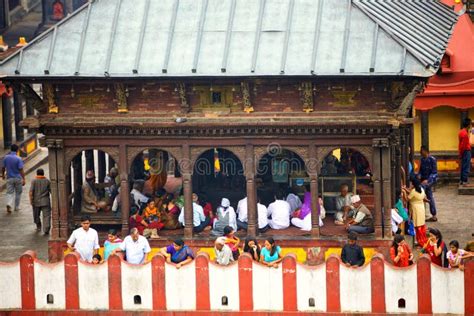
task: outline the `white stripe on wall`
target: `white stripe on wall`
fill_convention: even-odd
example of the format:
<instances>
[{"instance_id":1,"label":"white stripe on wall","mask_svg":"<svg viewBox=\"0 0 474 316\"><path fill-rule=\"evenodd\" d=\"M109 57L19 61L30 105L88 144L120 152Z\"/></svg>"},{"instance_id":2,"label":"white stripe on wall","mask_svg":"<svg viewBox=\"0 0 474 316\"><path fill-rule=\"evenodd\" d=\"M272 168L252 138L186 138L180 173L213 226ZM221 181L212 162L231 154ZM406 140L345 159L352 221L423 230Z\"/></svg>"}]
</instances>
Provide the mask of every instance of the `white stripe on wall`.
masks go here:
<instances>
[{"instance_id":1,"label":"white stripe on wall","mask_svg":"<svg viewBox=\"0 0 474 316\"><path fill-rule=\"evenodd\" d=\"M12 263L1 263L0 266L0 309L17 309L21 308L21 288L20 265L19 261Z\"/></svg>"},{"instance_id":2,"label":"white stripe on wall","mask_svg":"<svg viewBox=\"0 0 474 316\"><path fill-rule=\"evenodd\" d=\"M280 263L277 268L272 268L253 262L253 300L254 310L262 310L283 311L283 287L282 268L282 264Z\"/></svg>"},{"instance_id":3,"label":"white stripe on wall","mask_svg":"<svg viewBox=\"0 0 474 316\"><path fill-rule=\"evenodd\" d=\"M209 263L209 280L210 302L211 310L227 310L238 311L240 307L239 294L239 279L238 264L236 263L226 267L213 265L215 264ZM228 306L222 306L222 299L225 295L228 300Z\"/></svg>"},{"instance_id":4,"label":"white stripe on wall","mask_svg":"<svg viewBox=\"0 0 474 316\"><path fill-rule=\"evenodd\" d=\"M325 312L327 309L326 274L326 268L325 264L313 267L297 264L297 305L299 311L320 311ZM310 297L314 299L315 303L314 307L309 306Z\"/></svg>"},{"instance_id":5,"label":"white stripe on wall","mask_svg":"<svg viewBox=\"0 0 474 316\"><path fill-rule=\"evenodd\" d=\"M340 292L341 312L370 312L372 308L371 305L371 270L369 265L359 268L349 268L341 264L340 269Z\"/></svg>"},{"instance_id":6,"label":"white stripe on wall","mask_svg":"<svg viewBox=\"0 0 474 316\"><path fill-rule=\"evenodd\" d=\"M37 309L66 309L65 298L65 270L64 261L53 264L43 264L37 261L36 261L34 266L35 280L35 300ZM53 303L48 305L47 297L50 293L53 299Z\"/></svg>"},{"instance_id":7,"label":"white stripe on wall","mask_svg":"<svg viewBox=\"0 0 474 316\"><path fill-rule=\"evenodd\" d=\"M78 265L79 297L80 309L90 309L105 310L109 308L109 296L108 273L108 267L107 263L96 265L89 264L79 261Z\"/></svg>"},{"instance_id":8,"label":"white stripe on wall","mask_svg":"<svg viewBox=\"0 0 474 316\"><path fill-rule=\"evenodd\" d=\"M397 268L393 267L389 264L385 264L384 274L385 290L385 300L387 313L418 313L417 281L417 271L416 266L412 266L409 268ZM406 308L399 308L398 303L399 299L404 299L406 303Z\"/></svg>"},{"instance_id":9,"label":"white stripe on wall","mask_svg":"<svg viewBox=\"0 0 474 316\"><path fill-rule=\"evenodd\" d=\"M144 265L134 265L122 262L121 266L122 278L122 294L123 310L151 310L153 306L152 295L152 284L151 263ZM134 297L138 295L141 299L141 304L135 304Z\"/></svg>"},{"instance_id":10,"label":"white stripe on wall","mask_svg":"<svg viewBox=\"0 0 474 316\"><path fill-rule=\"evenodd\" d=\"M465 310L464 293L464 273L458 269L446 270L432 264L431 267L431 285L432 305L433 313L463 314Z\"/></svg>"},{"instance_id":11,"label":"white stripe on wall","mask_svg":"<svg viewBox=\"0 0 474 316\"><path fill-rule=\"evenodd\" d=\"M166 286L166 300L167 310L196 310L196 284L195 261L193 261L177 270L175 266L169 264L165 264Z\"/></svg>"}]
</instances>

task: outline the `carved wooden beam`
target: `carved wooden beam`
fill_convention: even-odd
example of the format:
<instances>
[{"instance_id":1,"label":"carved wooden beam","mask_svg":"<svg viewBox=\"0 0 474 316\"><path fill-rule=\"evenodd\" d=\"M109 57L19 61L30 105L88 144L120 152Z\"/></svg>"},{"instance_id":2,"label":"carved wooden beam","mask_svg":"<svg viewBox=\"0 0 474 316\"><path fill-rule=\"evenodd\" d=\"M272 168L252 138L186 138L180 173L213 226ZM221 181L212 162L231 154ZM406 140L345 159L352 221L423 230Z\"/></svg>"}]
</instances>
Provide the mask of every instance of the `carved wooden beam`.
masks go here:
<instances>
[{"instance_id":1,"label":"carved wooden beam","mask_svg":"<svg viewBox=\"0 0 474 316\"><path fill-rule=\"evenodd\" d=\"M304 112L309 113L314 111L314 105L313 92L312 83L310 82L303 82L301 85L301 90L300 101Z\"/></svg>"},{"instance_id":2,"label":"carved wooden beam","mask_svg":"<svg viewBox=\"0 0 474 316\"><path fill-rule=\"evenodd\" d=\"M47 104L48 108L48 113L52 114L56 114L59 112L59 108L57 104L56 99L54 87L52 84L43 84L43 99L46 104Z\"/></svg>"},{"instance_id":3,"label":"carved wooden beam","mask_svg":"<svg viewBox=\"0 0 474 316\"><path fill-rule=\"evenodd\" d=\"M187 98L186 91L186 87L184 82L179 82L177 85L178 90L178 94L181 102L181 109L182 113L187 113L190 111L190 107Z\"/></svg>"},{"instance_id":4,"label":"carved wooden beam","mask_svg":"<svg viewBox=\"0 0 474 316\"><path fill-rule=\"evenodd\" d=\"M127 97L124 84L120 83L115 83L114 86L116 99L117 101L117 111L120 113L128 113L128 106Z\"/></svg>"},{"instance_id":5,"label":"carved wooden beam","mask_svg":"<svg viewBox=\"0 0 474 316\"><path fill-rule=\"evenodd\" d=\"M14 90L19 92L31 106L39 112L43 112L46 110L46 106L42 99L41 98L33 89L29 84L14 82L16 83L12 83L12 86Z\"/></svg>"},{"instance_id":6,"label":"carved wooden beam","mask_svg":"<svg viewBox=\"0 0 474 316\"><path fill-rule=\"evenodd\" d=\"M422 91L423 87L423 82L418 82L412 87L411 91L409 90L406 92L410 91L401 101L398 108L397 114L398 116L407 117L417 95ZM392 98L393 100L393 95Z\"/></svg>"},{"instance_id":7,"label":"carved wooden beam","mask_svg":"<svg viewBox=\"0 0 474 316\"><path fill-rule=\"evenodd\" d=\"M241 82L241 89L243 102L244 108L243 107L244 112L249 113L254 112L254 109L251 103L250 96L249 88L249 84L246 82Z\"/></svg>"}]
</instances>

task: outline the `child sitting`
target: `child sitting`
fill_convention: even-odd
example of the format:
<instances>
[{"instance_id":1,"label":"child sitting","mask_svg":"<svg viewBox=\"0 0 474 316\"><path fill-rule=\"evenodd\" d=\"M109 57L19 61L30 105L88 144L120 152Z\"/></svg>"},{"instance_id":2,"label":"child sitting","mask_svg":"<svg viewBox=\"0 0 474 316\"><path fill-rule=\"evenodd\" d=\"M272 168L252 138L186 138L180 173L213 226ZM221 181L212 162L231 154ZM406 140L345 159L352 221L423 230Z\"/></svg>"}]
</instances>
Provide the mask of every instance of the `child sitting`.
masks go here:
<instances>
[{"instance_id":1,"label":"child sitting","mask_svg":"<svg viewBox=\"0 0 474 316\"><path fill-rule=\"evenodd\" d=\"M150 236L153 240L159 238L157 231L163 229L164 225L161 221L161 213L156 206L154 199L150 199L147 203L147 205L143 212L143 217L146 223L148 223L148 227L144 231L143 235L146 237Z\"/></svg>"},{"instance_id":2,"label":"child sitting","mask_svg":"<svg viewBox=\"0 0 474 316\"><path fill-rule=\"evenodd\" d=\"M224 227L224 237L226 237L226 241L225 244L229 246L231 250L233 255L233 259L236 260L239 258L240 254L239 248L240 239L234 235L234 230L231 226L228 226Z\"/></svg>"}]
</instances>

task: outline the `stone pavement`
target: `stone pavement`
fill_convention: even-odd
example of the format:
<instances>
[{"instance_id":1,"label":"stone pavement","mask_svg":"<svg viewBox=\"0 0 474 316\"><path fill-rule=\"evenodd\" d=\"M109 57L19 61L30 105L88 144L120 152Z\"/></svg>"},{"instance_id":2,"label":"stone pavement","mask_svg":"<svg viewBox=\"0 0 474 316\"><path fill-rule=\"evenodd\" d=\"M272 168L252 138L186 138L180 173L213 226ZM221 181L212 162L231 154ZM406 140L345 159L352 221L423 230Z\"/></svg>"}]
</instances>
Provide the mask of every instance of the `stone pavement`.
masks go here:
<instances>
[{"instance_id":1,"label":"stone pavement","mask_svg":"<svg viewBox=\"0 0 474 316\"><path fill-rule=\"evenodd\" d=\"M38 258L42 260L47 260L47 246L48 236L45 236L41 233L36 232L36 227L33 221L31 206L29 204L28 194L31 181L35 176L34 170L27 175L27 183L22 194L21 211L8 215L4 207L0 207L0 221L2 224L2 229L0 229L0 261L13 261L17 259L27 250L32 250L36 251ZM438 223L427 223L432 227L436 227L441 230L447 244L451 239L457 239L463 248L467 241L473 239L470 234L474 233L474 197L465 195L457 195L457 185L450 185L446 186L439 186L435 193L435 197L438 204ZM4 191L0 193L0 205L5 205L5 194ZM40 166L46 171L48 177L48 168L46 163Z\"/></svg>"}]
</instances>

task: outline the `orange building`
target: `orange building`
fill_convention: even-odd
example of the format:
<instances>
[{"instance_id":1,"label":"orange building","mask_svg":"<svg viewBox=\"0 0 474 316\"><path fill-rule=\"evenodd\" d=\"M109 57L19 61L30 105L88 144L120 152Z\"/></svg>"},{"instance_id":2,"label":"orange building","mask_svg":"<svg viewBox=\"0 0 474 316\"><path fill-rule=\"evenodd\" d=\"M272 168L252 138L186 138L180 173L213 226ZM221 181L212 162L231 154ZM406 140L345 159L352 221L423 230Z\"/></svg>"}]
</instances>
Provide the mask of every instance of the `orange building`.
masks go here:
<instances>
[{"instance_id":1,"label":"orange building","mask_svg":"<svg viewBox=\"0 0 474 316\"><path fill-rule=\"evenodd\" d=\"M441 0L446 4L453 7L456 12L461 15L450 39L446 53L441 62L441 66L437 74L430 78L423 93L415 98L415 107L417 120L415 124L414 147L417 155L421 145L427 146L438 160L438 169L441 174L456 176L459 170L459 161L457 152L458 142L458 132L460 128L460 122L467 117L474 119L474 29L473 20L465 6L457 0Z\"/></svg>"}]
</instances>

